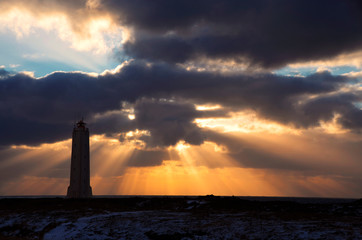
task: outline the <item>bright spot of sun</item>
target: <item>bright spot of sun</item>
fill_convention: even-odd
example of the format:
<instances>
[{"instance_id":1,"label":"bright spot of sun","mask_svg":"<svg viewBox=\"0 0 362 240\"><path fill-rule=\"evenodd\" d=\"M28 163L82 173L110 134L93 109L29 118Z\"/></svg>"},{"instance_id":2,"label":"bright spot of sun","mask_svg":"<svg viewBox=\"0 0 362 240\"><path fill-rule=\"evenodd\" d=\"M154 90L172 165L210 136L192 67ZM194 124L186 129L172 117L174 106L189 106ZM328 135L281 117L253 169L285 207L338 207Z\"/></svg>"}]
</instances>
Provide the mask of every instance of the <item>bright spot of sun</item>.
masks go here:
<instances>
[{"instance_id":1,"label":"bright spot of sun","mask_svg":"<svg viewBox=\"0 0 362 240\"><path fill-rule=\"evenodd\" d=\"M219 105L196 105L195 103L196 110L201 111L214 110L219 109L222 107Z\"/></svg>"},{"instance_id":2,"label":"bright spot of sun","mask_svg":"<svg viewBox=\"0 0 362 240\"><path fill-rule=\"evenodd\" d=\"M182 141L178 142L176 146L175 145L175 149L179 152L182 152L191 147L190 146L190 145L184 142L185 141Z\"/></svg>"}]
</instances>

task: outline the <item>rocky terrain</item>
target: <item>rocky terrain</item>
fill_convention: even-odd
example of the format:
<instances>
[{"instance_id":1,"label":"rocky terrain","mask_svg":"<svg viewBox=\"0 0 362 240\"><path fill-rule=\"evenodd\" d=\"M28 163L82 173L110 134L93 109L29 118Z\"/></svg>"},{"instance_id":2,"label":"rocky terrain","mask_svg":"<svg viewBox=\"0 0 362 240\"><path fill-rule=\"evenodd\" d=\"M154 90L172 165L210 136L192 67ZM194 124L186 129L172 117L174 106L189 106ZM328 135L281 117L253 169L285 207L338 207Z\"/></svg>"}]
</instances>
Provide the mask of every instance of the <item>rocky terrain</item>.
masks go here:
<instances>
[{"instance_id":1,"label":"rocky terrain","mask_svg":"<svg viewBox=\"0 0 362 240\"><path fill-rule=\"evenodd\" d=\"M150 239L362 239L362 200L344 199L281 198L218 197L211 195L196 197L117 197L97 198L77 200L58 197L50 198L0 198L0 239Z\"/></svg>"}]
</instances>

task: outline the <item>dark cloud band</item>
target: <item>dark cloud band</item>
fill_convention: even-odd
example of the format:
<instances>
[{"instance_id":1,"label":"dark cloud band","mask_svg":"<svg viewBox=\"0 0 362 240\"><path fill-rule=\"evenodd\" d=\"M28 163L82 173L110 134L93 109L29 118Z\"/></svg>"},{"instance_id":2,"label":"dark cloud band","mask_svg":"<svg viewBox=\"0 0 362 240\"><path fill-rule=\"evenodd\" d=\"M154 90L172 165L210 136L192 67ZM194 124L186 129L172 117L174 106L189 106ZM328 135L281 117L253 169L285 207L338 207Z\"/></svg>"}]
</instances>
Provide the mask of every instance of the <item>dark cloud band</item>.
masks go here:
<instances>
[{"instance_id":1,"label":"dark cloud band","mask_svg":"<svg viewBox=\"0 0 362 240\"><path fill-rule=\"evenodd\" d=\"M127 42L124 46L125 53L137 59L146 59L152 61L159 60L171 63L178 63L201 58L208 58L240 61L256 66L267 68L274 68L283 66L290 63L324 59L344 53L362 49L362 6L359 0L342 1L338 0L323 0L319 1L305 0L292 1L286 0L263 0L259 1L217 0L208 1L204 0L189 1L177 0L171 2L166 0L150 1L146 0L128 1L103 0L102 7L116 16L121 24L131 26L134 30L135 34L132 41Z\"/></svg>"},{"instance_id":2,"label":"dark cloud band","mask_svg":"<svg viewBox=\"0 0 362 240\"><path fill-rule=\"evenodd\" d=\"M313 74L307 77L287 77L270 74L238 75L225 75L207 72L188 71L184 69L164 64L148 64L141 62L132 62L121 69L118 73L102 75L95 77L80 73L54 73L38 80L22 74L4 76L0 82L0 95L1 145L18 144L36 144L60 140L69 137L67 130L76 119L82 115L94 122L93 133L104 133L109 134L137 129L149 130L154 138L150 142L157 146L173 145L180 140L186 140L196 145L203 142L199 129L193 122L195 118L226 116L228 112L249 109L256 111L260 116L284 123L306 128L319 125L320 120L326 121L330 120L338 113L340 117L339 122L346 128L360 130L362 126L362 111L354 105L362 100L360 92L337 93L336 91L350 80L348 77L334 76L327 72ZM130 102L135 110L136 120L131 121L126 114L115 114L96 119L94 115L122 109L122 102ZM227 108L223 110L202 112L195 109L194 104L219 104Z\"/></svg>"}]
</instances>

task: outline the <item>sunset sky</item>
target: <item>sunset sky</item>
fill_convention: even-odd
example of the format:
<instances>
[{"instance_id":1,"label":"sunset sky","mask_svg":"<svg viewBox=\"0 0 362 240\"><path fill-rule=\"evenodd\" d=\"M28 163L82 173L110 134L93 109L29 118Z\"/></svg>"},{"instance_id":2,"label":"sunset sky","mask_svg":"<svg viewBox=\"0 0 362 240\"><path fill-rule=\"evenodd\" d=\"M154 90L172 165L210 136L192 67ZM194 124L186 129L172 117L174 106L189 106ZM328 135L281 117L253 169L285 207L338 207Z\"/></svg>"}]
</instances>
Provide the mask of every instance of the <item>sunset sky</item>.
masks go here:
<instances>
[{"instance_id":1,"label":"sunset sky","mask_svg":"<svg viewBox=\"0 0 362 240\"><path fill-rule=\"evenodd\" d=\"M1 0L0 8L0 195L65 195L69 184L71 145L71 136L74 123L84 117L90 132L91 163L91 184L94 195L207 195L333 197L362 198L362 3L358 0L246 0L154 0Z\"/></svg>"}]
</instances>

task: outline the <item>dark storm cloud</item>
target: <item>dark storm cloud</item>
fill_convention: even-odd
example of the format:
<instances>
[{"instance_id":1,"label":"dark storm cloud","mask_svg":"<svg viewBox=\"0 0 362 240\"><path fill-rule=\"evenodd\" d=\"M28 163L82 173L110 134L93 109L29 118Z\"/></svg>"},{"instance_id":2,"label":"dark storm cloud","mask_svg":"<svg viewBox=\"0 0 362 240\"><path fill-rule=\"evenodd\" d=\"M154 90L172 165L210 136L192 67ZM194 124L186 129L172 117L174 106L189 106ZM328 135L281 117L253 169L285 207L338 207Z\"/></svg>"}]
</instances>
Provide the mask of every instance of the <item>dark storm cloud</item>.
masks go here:
<instances>
[{"instance_id":1,"label":"dark storm cloud","mask_svg":"<svg viewBox=\"0 0 362 240\"><path fill-rule=\"evenodd\" d=\"M347 128L362 128L362 111L353 105L353 102L362 102L362 94L360 91L358 95L354 94L348 94L342 93L337 95L325 97L321 97L311 101L304 105L303 108L305 115L309 122L314 122L320 120L326 121L332 118L336 112L337 113L341 114L339 121L341 124Z\"/></svg>"},{"instance_id":2,"label":"dark storm cloud","mask_svg":"<svg viewBox=\"0 0 362 240\"><path fill-rule=\"evenodd\" d=\"M174 145L183 139L186 143L198 145L203 143L204 139L202 135L201 130L194 122L195 118L226 116L227 112L223 110L201 111L196 111L194 104L171 101L150 99L143 99L141 98L133 105L135 118L133 121L128 118L128 113L120 112L116 112L99 117L90 119L90 123L94 133L105 134L111 135L117 133L121 130L125 132L138 129L147 130L149 134L138 136L127 136L123 133L120 138L120 142L138 139L144 141L148 147L160 147Z\"/></svg>"},{"instance_id":3,"label":"dark storm cloud","mask_svg":"<svg viewBox=\"0 0 362 240\"><path fill-rule=\"evenodd\" d=\"M4 69L0 67L0 78L3 77L5 77L9 75L9 72L8 72Z\"/></svg>"},{"instance_id":4,"label":"dark storm cloud","mask_svg":"<svg viewBox=\"0 0 362 240\"><path fill-rule=\"evenodd\" d=\"M289 63L328 58L343 53L362 49L362 8L359 0L322 0L318 1L306 0L291 1L287 0L262 0L258 1L220 0L201 0L191 1L177 0L173 1L161 0L156 1L140 0L133 1L121 0L104 0L101 7L114 14L121 24L133 27L135 34L133 40L124 44L124 52L137 59L160 60L168 62L183 62L201 57L220 59L232 59L238 61L246 61L253 65L269 68L279 67Z\"/></svg>"},{"instance_id":5,"label":"dark storm cloud","mask_svg":"<svg viewBox=\"0 0 362 240\"><path fill-rule=\"evenodd\" d=\"M307 77L287 77L270 74L238 75L224 75L215 73L191 71L165 64L147 64L140 62L132 62L121 69L118 73L102 75L95 77L80 73L54 73L38 80L22 74L8 76L0 80L0 130L1 134L0 145L19 144L39 144L45 142L52 142L68 138L71 126L81 115L90 121L92 133L113 135L112 133L124 132L137 129L150 131L152 137L147 140L149 144L154 146L173 145L182 139L194 145L204 142L199 128L193 123L194 118L227 116L228 111L247 109L255 110L261 117L300 127L318 126L320 120L331 120L336 113L340 114L339 122L346 128L360 130L362 126L361 110L353 104L361 100L361 94L357 92L338 94L331 94L349 81L349 77L333 76L327 72L313 74ZM220 104L226 108L215 111L196 111L193 104ZM132 121L122 111L122 102L128 102L134 107L136 119ZM315 95L314 98L304 99L309 95Z\"/></svg>"},{"instance_id":6,"label":"dark storm cloud","mask_svg":"<svg viewBox=\"0 0 362 240\"><path fill-rule=\"evenodd\" d=\"M108 113L108 114L98 117L94 117L87 120L91 125L92 133L95 134L106 134L107 136L111 136L115 133L117 133L121 130L124 132L130 131L135 129L136 127L133 121L128 118L128 114L126 113L117 111L117 112Z\"/></svg>"},{"instance_id":7,"label":"dark storm cloud","mask_svg":"<svg viewBox=\"0 0 362 240\"><path fill-rule=\"evenodd\" d=\"M194 122L193 124L194 119L200 116L192 104L183 104L171 102L149 101L141 101L135 105L136 125L143 129L149 130L151 135L143 139L152 146L162 146L175 145L180 140L184 140L188 143L198 145L203 142L203 138L201 134L200 129Z\"/></svg>"}]
</instances>

